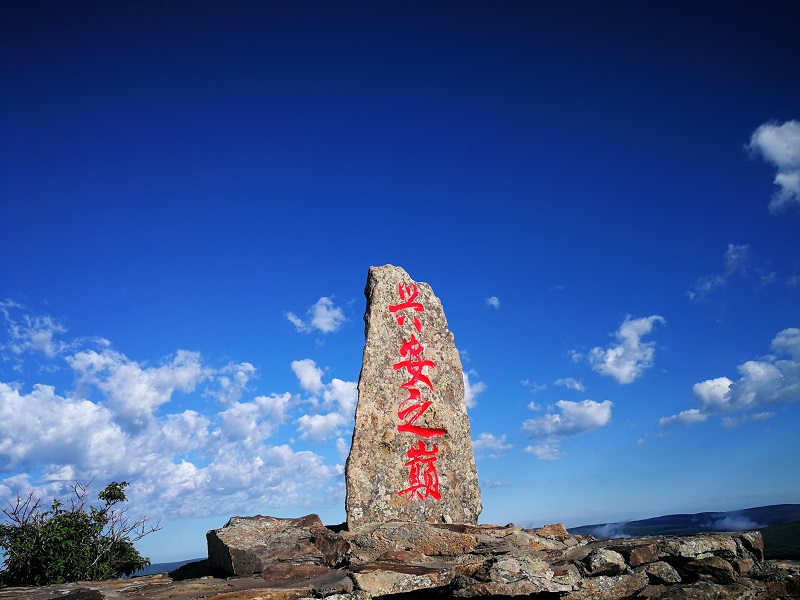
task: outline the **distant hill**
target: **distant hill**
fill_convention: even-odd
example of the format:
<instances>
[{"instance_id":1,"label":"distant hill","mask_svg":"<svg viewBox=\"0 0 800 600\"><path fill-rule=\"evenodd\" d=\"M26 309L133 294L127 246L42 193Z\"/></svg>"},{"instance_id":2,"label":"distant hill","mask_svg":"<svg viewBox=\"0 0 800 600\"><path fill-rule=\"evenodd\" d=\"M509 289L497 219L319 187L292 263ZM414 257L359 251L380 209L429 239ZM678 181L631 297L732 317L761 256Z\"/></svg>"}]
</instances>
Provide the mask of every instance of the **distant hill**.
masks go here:
<instances>
[{"instance_id":1,"label":"distant hill","mask_svg":"<svg viewBox=\"0 0 800 600\"><path fill-rule=\"evenodd\" d=\"M650 535L678 535L716 531L732 531L753 530L800 521L800 504L782 504L722 512L709 512L690 514L674 514L639 520L625 521L614 523L603 523L569 528L570 533L577 535L592 535L597 538L608 539L616 537L632 537Z\"/></svg>"},{"instance_id":2,"label":"distant hill","mask_svg":"<svg viewBox=\"0 0 800 600\"><path fill-rule=\"evenodd\" d=\"M783 559L800 560L800 522L794 522L770 527L761 530L764 537L765 545L765 557L769 559Z\"/></svg>"},{"instance_id":3,"label":"distant hill","mask_svg":"<svg viewBox=\"0 0 800 600\"><path fill-rule=\"evenodd\" d=\"M134 573L131 577L135 577L159 574L169 572L175 570L184 565L193 562L206 560L206 556L202 558L197 558L188 560L165 563L155 563Z\"/></svg>"},{"instance_id":4,"label":"distant hill","mask_svg":"<svg viewBox=\"0 0 800 600\"><path fill-rule=\"evenodd\" d=\"M599 539L663 535L680 535L719 531L762 530L765 540L767 558L800 558L800 544L798 536L800 532L800 504L781 504L722 512L709 512L690 514L674 514L640 520L625 521L614 523L605 523L568 528L572 535L591 535Z\"/></svg>"}]
</instances>

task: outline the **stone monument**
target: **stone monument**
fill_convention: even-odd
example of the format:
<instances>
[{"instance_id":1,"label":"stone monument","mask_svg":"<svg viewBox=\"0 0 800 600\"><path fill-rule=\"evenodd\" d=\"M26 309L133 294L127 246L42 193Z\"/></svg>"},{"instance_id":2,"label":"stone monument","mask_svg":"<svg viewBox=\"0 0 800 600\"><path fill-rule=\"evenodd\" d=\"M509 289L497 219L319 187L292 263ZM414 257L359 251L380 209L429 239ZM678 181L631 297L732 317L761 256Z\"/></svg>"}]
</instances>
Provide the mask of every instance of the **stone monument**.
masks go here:
<instances>
[{"instance_id":1,"label":"stone monument","mask_svg":"<svg viewBox=\"0 0 800 600\"><path fill-rule=\"evenodd\" d=\"M465 401L461 363L440 302L427 283L415 282L402 268L387 265L370 268L366 287L365 344L358 388L359 393L352 444L346 467L346 516L349 529L365 524L392 521L417 521L476 524L482 508Z\"/></svg>"}]
</instances>

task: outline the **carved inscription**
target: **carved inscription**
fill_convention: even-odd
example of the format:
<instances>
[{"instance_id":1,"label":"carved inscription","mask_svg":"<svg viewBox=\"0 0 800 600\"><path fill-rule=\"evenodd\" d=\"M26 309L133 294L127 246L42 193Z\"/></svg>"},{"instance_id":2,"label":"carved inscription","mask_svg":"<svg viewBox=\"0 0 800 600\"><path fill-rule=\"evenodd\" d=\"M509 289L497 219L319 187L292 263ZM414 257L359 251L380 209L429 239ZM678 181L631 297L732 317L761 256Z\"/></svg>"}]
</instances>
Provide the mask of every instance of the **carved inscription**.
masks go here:
<instances>
[{"instance_id":1,"label":"carved inscription","mask_svg":"<svg viewBox=\"0 0 800 600\"><path fill-rule=\"evenodd\" d=\"M397 415L399 422L396 429L401 433L406 433L425 439L431 439L447 434L447 429L421 426L414 423L434 404L431 400L422 398L425 388L432 393L434 389L427 371L436 367L436 363L423 357L425 347L416 334L422 336L423 326L418 314L425 313L424 305L418 301L419 290L414 282L398 284L399 303L389 306L388 310L394 315L398 326L403 327L407 321L407 316L412 317L411 323L416 333L412 332L407 340L404 336L399 352L403 359L393 365L394 370L404 369L410 379L399 386L407 395L398 406ZM410 501L415 499L424 500L429 497L435 500L440 500L439 479L436 467L438 448L434 443L429 449L425 441L418 439L416 444L412 441L406 454L407 462L403 465L408 468L408 487L396 492ZM412 311L410 315L405 311Z\"/></svg>"}]
</instances>

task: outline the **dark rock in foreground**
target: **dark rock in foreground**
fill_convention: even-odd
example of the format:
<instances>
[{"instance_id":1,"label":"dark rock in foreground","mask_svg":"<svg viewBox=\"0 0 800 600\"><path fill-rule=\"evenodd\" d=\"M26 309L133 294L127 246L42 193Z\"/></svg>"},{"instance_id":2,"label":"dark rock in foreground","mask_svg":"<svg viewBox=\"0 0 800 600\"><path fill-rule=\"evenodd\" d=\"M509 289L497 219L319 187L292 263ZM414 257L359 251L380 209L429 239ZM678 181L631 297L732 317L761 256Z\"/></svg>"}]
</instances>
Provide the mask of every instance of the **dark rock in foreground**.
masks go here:
<instances>
[{"instance_id":1,"label":"dark rock in foreground","mask_svg":"<svg viewBox=\"0 0 800 600\"><path fill-rule=\"evenodd\" d=\"M290 600L321 598L332 600L363 600L379 597L448 599L515 596L536 599L595 600L639 598L690 599L757 599L770 600L800 598L800 562L764 560L763 540L759 532L720 533L607 540L571 535L559 524L531 531L518 526L393 522L373 524L345 532L322 526L315 514L297 519L262 517L234 518L224 528L208 532L210 560L190 564L168 574L104 582L87 582L38 588L0 590L0 599L51 600L100 600L109 599L185 600L201 598L224 600Z\"/></svg>"}]
</instances>

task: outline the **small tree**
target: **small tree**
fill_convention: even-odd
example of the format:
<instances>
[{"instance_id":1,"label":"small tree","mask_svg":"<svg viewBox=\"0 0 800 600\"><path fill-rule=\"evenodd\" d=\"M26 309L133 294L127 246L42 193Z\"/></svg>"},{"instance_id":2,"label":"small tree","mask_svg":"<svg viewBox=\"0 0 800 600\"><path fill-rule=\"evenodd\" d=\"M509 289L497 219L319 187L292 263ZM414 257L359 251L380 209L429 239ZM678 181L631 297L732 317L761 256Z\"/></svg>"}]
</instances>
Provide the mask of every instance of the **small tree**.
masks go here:
<instances>
[{"instance_id":1,"label":"small tree","mask_svg":"<svg viewBox=\"0 0 800 600\"><path fill-rule=\"evenodd\" d=\"M87 506L87 486L77 482L71 486L74 495L67 510L57 498L49 510L42 510L41 499L35 498L32 491L26 498L18 496L15 503L9 502L7 508L0 509L9 523L0 524L0 549L5 556L0 575L0 585L43 585L81 580L99 580L129 575L150 564L150 560L140 555L132 543L160 529L159 525L150 526L148 516L131 521L127 514L127 509L119 505L127 500L125 493L128 482L108 484L97 496L105 504L101 507Z\"/></svg>"}]
</instances>

